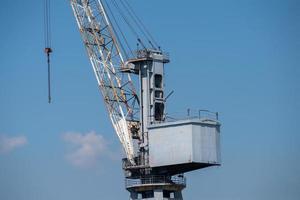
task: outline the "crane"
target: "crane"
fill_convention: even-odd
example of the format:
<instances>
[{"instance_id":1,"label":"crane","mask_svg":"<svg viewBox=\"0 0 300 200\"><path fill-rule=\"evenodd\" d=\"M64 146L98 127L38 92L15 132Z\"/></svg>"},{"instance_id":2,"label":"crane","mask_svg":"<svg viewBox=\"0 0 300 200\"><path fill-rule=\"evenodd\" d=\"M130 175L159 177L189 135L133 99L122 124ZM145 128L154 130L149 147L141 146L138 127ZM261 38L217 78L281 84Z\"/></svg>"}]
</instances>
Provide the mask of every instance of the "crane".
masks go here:
<instances>
[{"instance_id":1,"label":"crane","mask_svg":"<svg viewBox=\"0 0 300 200\"><path fill-rule=\"evenodd\" d=\"M138 47L136 54L133 53L123 32L117 22L107 0L70 0L71 5L78 27L101 92L114 129L127 156L123 160L123 168L126 180L126 188L130 193L130 200L145 199L154 199L158 200L169 199L183 200L181 191L186 187L186 180L183 174L187 172L208 167L220 165L220 125L217 113L206 110L198 110L198 116L192 116L190 110L187 118L169 121L165 111L166 100L173 92L165 96L164 79L164 65L169 62L169 56L161 50L147 29L134 12L126 0L109 0L120 13L121 17L128 26L130 31L136 36ZM119 7L124 6L134 23L148 41L150 47L141 39L123 11ZM124 43L132 55L131 59L127 54ZM136 78L140 86L136 89ZM124 38L120 41L119 33Z\"/></svg>"}]
</instances>

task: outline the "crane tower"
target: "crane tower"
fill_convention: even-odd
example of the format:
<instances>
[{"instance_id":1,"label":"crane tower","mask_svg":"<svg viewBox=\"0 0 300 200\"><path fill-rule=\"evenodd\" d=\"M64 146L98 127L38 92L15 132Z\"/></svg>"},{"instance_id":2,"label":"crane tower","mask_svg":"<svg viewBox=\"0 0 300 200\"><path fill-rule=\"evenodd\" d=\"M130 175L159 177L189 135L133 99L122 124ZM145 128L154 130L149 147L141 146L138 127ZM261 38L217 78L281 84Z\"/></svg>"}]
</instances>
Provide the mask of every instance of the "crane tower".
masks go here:
<instances>
[{"instance_id":1,"label":"crane tower","mask_svg":"<svg viewBox=\"0 0 300 200\"><path fill-rule=\"evenodd\" d=\"M165 76L164 70L165 64L169 62L169 56L150 42L151 47L147 48L140 38L136 40L143 46L130 57L124 56L125 52L112 20L116 20L113 14L106 11L111 9L108 1L102 0L70 0L73 11L85 46L97 80L98 85L106 105L111 122L127 156L122 160L125 177L125 185L130 194L130 200L142 199L146 200L183 199L182 191L186 186L186 179L183 173L207 167L220 165L220 124L218 120L218 114L200 109L196 116L190 113L183 119L177 120L168 117L166 113ZM111 0L114 6L124 5L131 9L125 0L118 5L116 0ZM129 10L133 18L135 14ZM136 17L135 22L140 20ZM126 37L124 39L127 44Z\"/></svg>"}]
</instances>

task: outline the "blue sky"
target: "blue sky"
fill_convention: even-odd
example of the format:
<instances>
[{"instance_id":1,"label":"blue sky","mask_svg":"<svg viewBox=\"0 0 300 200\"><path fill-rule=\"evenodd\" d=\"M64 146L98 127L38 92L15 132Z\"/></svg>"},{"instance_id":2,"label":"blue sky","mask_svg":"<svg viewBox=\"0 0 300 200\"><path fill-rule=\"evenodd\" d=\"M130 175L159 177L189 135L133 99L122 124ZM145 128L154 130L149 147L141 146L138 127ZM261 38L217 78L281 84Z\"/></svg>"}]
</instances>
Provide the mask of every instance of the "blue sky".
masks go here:
<instances>
[{"instance_id":1,"label":"blue sky","mask_svg":"<svg viewBox=\"0 0 300 200\"><path fill-rule=\"evenodd\" d=\"M193 0L182 1L174 0L155 0L147 1L129 0L164 49L171 53L171 63L166 66L167 91L175 90L174 95L168 100L168 113L184 112L186 108L204 108L220 112L222 127L222 166L188 173L188 186L184 193L185 199L230 200L297 200L300 195L300 136L299 132L300 90L300 11L300 2L296 0L213 0L209 1ZM0 9L1 30L0 35L0 176L0 200L65 200L128 199L128 194L124 188L124 183L120 160L121 148L109 120L89 62L84 48L68 1L52 0L53 52L52 58L53 74L53 104L48 105L47 100L46 60L43 50L44 46L43 33L43 2L36 0L2 2ZM84 152L83 144L93 147L96 151L83 158Z\"/></svg>"}]
</instances>

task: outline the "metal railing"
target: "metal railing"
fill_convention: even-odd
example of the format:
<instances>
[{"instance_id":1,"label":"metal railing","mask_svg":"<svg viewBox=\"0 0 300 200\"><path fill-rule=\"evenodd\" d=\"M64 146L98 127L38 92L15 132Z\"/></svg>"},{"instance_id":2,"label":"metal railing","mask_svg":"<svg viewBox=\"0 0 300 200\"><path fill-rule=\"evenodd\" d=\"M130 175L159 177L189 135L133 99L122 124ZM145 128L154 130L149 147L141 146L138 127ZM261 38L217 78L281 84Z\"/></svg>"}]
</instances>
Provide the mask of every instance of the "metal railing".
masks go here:
<instances>
[{"instance_id":1,"label":"metal railing","mask_svg":"<svg viewBox=\"0 0 300 200\"><path fill-rule=\"evenodd\" d=\"M165 116L165 122L172 122L180 120L193 119L208 119L218 121L219 119L219 113L217 112L213 112L208 110L198 109L200 110L187 109L186 112L169 113L166 113Z\"/></svg>"},{"instance_id":2,"label":"metal railing","mask_svg":"<svg viewBox=\"0 0 300 200\"><path fill-rule=\"evenodd\" d=\"M143 157L138 156L134 158L135 164L134 166L131 162L130 164L130 162L127 158L123 158L122 161L122 165L123 169L125 169L133 167L147 167L143 164L145 163L141 161L143 161L142 158Z\"/></svg>"},{"instance_id":3,"label":"metal railing","mask_svg":"<svg viewBox=\"0 0 300 200\"><path fill-rule=\"evenodd\" d=\"M163 59L168 59L166 60L170 59L170 54L167 52L162 52L161 50L147 49L139 49L141 50L134 51L133 54L134 58L145 58L149 57L151 53L154 53L162 55L165 58Z\"/></svg>"},{"instance_id":4,"label":"metal railing","mask_svg":"<svg viewBox=\"0 0 300 200\"><path fill-rule=\"evenodd\" d=\"M135 187L145 185L153 185L157 184L170 185L180 185L184 187L186 186L186 178L182 175L179 175L175 176L154 176L132 179L127 178L126 180L125 178L125 184L126 188Z\"/></svg>"}]
</instances>

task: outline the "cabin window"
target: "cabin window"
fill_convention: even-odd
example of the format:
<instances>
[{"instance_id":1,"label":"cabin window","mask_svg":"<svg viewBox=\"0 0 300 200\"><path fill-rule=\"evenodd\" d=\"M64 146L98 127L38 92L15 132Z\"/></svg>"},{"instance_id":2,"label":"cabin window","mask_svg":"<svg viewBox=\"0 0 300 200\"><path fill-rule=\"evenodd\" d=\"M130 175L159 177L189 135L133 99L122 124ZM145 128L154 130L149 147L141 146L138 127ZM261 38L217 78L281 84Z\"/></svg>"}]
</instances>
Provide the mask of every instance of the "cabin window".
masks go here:
<instances>
[{"instance_id":1,"label":"cabin window","mask_svg":"<svg viewBox=\"0 0 300 200\"><path fill-rule=\"evenodd\" d=\"M158 74L155 74L154 78L155 80L155 87L158 88L162 88L162 75Z\"/></svg>"},{"instance_id":2,"label":"cabin window","mask_svg":"<svg viewBox=\"0 0 300 200\"><path fill-rule=\"evenodd\" d=\"M154 117L156 121L161 121L163 120L164 110L164 104L162 103L155 103L155 112Z\"/></svg>"},{"instance_id":3,"label":"cabin window","mask_svg":"<svg viewBox=\"0 0 300 200\"><path fill-rule=\"evenodd\" d=\"M162 99L163 97L163 92L161 91L155 91L155 98L159 98Z\"/></svg>"}]
</instances>

